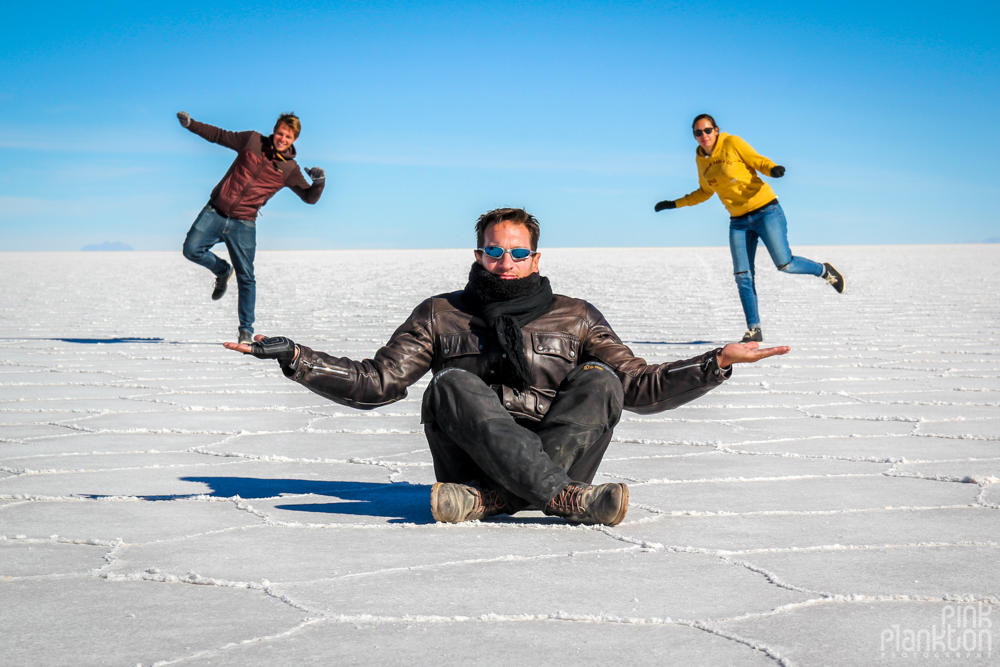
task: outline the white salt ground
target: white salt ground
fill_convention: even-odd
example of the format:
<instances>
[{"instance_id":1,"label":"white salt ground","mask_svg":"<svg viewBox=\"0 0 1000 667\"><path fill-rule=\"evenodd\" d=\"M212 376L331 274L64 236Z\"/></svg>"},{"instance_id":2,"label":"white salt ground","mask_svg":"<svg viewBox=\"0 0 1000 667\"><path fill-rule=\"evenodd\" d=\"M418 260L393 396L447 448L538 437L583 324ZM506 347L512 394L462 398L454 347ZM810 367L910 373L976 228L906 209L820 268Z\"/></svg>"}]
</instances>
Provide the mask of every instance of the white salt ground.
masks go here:
<instances>
[{"instance_id":1,"label":"white salt ground","mask_svg":"<svg viewBox=\"0 0 1000 667\"><path fill-rule=\"evenodd\" d=\"M572 527L537 513L456 526L434 525L427 505L433 472L418 418L424 377L405 400L371 413L351 412L282 379L276 365L226 352L219 343L236 335L236 289L219 302L209 300L212 276L175 253L0 253L0 665L391 665L490 664L763 665L996 664L1000 655L1000 255L993 246L797 247L803 255L834 263L848 278L844 296L815 278L778 274L761 252L758 282L766 343L792 345L791 355L736 369L732 380L694 404L656 416L625 415L597 480L630 482L632 505L626 521L615 529ZM464 285L471 251L260 252L257 261L259 330L352 357L370 356L422 298ZM726 248L544 250L541 267L557 291L592 301L639 355L656 362L689 357L738 338L744 329Z\"/></svg>"}]
</instances>

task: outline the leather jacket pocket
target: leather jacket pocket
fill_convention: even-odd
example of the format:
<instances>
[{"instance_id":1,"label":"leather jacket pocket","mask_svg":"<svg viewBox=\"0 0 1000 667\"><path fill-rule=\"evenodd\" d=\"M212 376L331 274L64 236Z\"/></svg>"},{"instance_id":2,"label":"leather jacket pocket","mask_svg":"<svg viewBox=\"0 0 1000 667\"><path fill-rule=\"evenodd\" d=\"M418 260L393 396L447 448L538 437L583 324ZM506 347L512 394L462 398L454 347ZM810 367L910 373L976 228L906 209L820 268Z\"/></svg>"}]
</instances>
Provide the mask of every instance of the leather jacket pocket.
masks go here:
<instances>
[{"instance_id":1,"label":"leather jacket pocket","mask_svg":"<svg viewBox=\"0 0 1000 667\"><path fill-rule=\"evenodd\" d=\"M572 335L544 332L532 332L531 337L531 348L529 356L531 360L531 373L533 380L533 386L537 388L557 388L565 378L577 365L579 360L580 340Z\"/></svg>"},{"instance_id":2,"label":"leather jacket pocket","mask_svg":"<svg viewBox=\"0 0 1000 667\"><path fill-rule=\"evenodd\" d=\"M443 360L455 357L469 355L476 355L484 353L485 341L481 339L480 335L474 332L463 332L465 333L445 334L439 334L437 338L438 354L440 359Z\"/></svg>"},{"instance_id":3,"label":"leather jacket pocket","mask_svg":"<svg viewBox=\"0 0 1000 667\"><path fill-rule=\"evenodd\" d=\"M560 357L570 362L575 366L579 352L580 341L575 337L566 334L535 332L532 335L532 348L534 353L540 355L550 355Z\"/></svg>"}]
</instances>

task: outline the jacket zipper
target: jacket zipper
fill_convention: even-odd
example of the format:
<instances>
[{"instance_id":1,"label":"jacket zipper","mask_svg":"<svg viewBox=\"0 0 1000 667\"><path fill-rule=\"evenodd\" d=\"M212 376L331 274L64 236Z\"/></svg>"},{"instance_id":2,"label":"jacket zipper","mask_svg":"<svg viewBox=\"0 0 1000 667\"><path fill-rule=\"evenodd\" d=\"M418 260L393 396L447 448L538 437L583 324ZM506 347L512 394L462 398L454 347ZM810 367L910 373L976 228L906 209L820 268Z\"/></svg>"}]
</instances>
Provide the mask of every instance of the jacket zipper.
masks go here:
<instances>
[{"instance_id":1,"label":"jacket zipper","mask_svg":"<svg viewBox=\"0 0 1000 667\"><path fill-rule=\"evenodd\" d=\"M231 210L230 217L236 210L244 197L246 192L256 181L265 164L269 161L263 153L263 147L261 153L262 162L252 177L247 183L241 192L240 196L233 205Z\"/></svg>"},{"instance_id":2,"label":"jacket zipper","mask_svg":"<svg viewBox=\"0 0 1000 667\"><path fill-rule=\"evenodd\" d=\"M342 369L333 368L317 365L303 360L300 364L305 366L312 371L316 372L333 374L349 377L350 373Z\"/></svg>"},{"instance_id":3,"label":"jacket zipper","mask_svg":"<svg viewBox=\"0 0 1000 667\"><path fill-rule=\"evenodd\" d=\"M702 366L702 362L698 362L700 363L691 364L679 367L668 369L668 373L679 371Z\"/></svg>"}]
</instances>

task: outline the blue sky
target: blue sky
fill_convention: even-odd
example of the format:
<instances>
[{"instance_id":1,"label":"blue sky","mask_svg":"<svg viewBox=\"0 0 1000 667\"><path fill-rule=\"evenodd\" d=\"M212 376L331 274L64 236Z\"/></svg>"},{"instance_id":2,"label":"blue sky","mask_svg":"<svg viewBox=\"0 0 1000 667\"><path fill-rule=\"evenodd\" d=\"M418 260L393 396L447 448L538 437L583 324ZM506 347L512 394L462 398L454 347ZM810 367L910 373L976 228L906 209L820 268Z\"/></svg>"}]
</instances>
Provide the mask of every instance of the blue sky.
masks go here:
<instances>
[{"instance_id":1,"label":"blue sky","mask_svg":"<svg viewBox=\"0 0 1000 667\"><path fill-rule=\"evenodd\" d=\"M294 109L304 121L297 147L302 165L325 167L329 185L319 205L309 207L284 190L264 208L257 227L259 248L471 247L474 218L497 205L525 206L542 220L542 244L552 247L726 245L727 214L717 198L693 208L654 214L653 203L697 188L690 120L703 111L789 171L775 186L789 220L789 240L794 245L977 242L1000 236L997 110L1000 106L1000 46L997 3L891 3L489 2L211 3L188 2L19 4L6 8L0 54L0 143L8 156L0 170L0 250L76 250L87 244L118 240L141 250L178 250L189 226L235 155L180 128L174 115L179 109L225 129L269 131L278 113Z\"/></svg>"}]
</instances>

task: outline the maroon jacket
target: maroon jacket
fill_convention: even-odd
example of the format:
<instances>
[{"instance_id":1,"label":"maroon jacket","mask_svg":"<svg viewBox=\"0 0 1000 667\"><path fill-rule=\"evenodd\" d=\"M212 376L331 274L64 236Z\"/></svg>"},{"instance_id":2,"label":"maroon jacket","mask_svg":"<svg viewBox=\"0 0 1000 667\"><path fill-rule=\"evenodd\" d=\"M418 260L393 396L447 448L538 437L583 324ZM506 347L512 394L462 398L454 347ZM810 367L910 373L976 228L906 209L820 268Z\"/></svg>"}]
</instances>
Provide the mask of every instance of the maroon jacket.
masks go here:
<instances>
[{"instance_id":1,"label":"maroon jacket","mask_svg":"<svg viewBox=\"0 0 1000 667\"><path fill-rule=\"evenodd\" d=\"M231 218L255 221L260 208L278 191L287 186L307 203L314 204L319 200L325 184L325 179L308 184L294 158L296 154L294 145L279 154L273 146L272 137L264 137L256 131L233 132L192 120L188 129L209 141L238 151L238 155L223 178L211 193L210 203L221 214Z\"/></svg>"}]
</instances>

